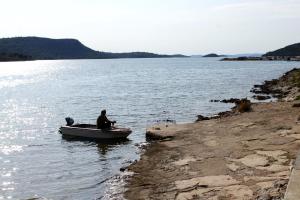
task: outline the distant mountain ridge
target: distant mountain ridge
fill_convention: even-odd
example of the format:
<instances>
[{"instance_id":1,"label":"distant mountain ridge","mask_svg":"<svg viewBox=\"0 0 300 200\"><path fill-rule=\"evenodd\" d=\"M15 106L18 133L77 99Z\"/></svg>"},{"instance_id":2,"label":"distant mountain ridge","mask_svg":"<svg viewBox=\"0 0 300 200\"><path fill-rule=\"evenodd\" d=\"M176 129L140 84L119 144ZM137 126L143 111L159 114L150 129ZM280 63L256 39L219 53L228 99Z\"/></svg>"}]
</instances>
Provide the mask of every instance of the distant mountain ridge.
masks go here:
<instances>
[{"instance_id":1,"label":"distant mountain ridge","mask_svg":"<svg viewBox=\"0 0 300 200\"><path fill-rule=\"evenodd\" d=\"M98 59L121 58L150 58L173 57L184 57L186 56L178 54L176 55L164 55L145 52L114 53L108 52L104 52L96 51L83 45L81 42L75 39L55 39L36 37L16 37L12 38L4 38L0 39L0 53L5 54L18 54L30 57L37 60L54 59Z\"/></svg>"},{"instance_id":2,"label":"distant mountain ridge","mask_svg":"<svg viewBox=\"0 0 300 200\"><path fill-rule=\"evenodd\" d=\"M289 45L283 48L281 48L277 50L269 52L263 55L264 56L266 57L271 56L300 56L300 43L296 43L296 44Z\"/></svg>"}]
</instances>

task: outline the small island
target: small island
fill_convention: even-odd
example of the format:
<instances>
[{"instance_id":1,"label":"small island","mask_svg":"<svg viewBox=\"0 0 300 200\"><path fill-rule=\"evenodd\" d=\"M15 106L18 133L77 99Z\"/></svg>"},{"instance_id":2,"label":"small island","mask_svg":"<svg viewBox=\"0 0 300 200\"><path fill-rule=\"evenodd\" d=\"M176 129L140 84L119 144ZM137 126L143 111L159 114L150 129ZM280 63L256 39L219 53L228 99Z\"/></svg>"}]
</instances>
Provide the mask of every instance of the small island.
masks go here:
<instances>
[{"instance_id":1,"label":"small island","mask_svg":"<svg viewBox=\"0 0 300 200\"><path fill-rule=\"evenodd\" d=\"M219 55L215 53L211 53L203 56L201 57L225 57L225 55Z\"/></svg>"}]
</instances>

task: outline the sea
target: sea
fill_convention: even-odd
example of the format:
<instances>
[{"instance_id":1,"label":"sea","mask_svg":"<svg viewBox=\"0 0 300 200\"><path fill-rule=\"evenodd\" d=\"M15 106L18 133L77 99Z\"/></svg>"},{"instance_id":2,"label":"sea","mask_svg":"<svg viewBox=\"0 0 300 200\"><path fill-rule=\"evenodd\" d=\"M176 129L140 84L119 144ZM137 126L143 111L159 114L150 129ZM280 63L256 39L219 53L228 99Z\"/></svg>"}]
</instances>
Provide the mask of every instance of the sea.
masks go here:
<instances>
[{"instance_id":1,"label":"sea","mask_svg":"<svg viewBox=\"0 0 300 200\"><path fill-rule=\"evenodd\" d=\"M179 124L196 121L198 114L210 116L222 111L228 110L234 105L209 101L215 99L252 97L250 90L254 84L260 84L265 80L276 78L292 68L299 66L299 62L269 61L259 61L231 62L219 61L219 58L191 58L119 59L93 60L55 60L16 62L0 62L0 199L122 199L122 194L126 188L126 177L130 176L130 172L121 172L120 169L138 159L143 150L143 146L148 144L145 138L146 128L154 124L172 121ZM72 117L76 123L90 123L95 124L96 120L102 109L106 109L108 118L117 121L117 126L131 128L133 132L126 141L112 142L101 142L63 138L59 132L59 127L65 124L65 117Z\"/></svg>"}]
</instances>

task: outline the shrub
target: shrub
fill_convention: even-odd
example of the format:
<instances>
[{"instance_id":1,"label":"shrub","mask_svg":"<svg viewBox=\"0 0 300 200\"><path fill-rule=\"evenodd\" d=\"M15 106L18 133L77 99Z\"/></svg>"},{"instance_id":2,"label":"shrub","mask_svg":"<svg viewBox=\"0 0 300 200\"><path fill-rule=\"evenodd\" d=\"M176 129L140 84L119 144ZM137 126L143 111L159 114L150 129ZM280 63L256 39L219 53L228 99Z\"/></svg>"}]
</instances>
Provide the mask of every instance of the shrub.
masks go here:
<instances>
[{"instance_id":1,"label":"shrub","mask_svg":"<svg viewBox=\"0 0 300 200\"><path fill-rule=\"evenodd\" d=\"M238 103L237 108L238 106L238 111L242 113L243 112L247 112L251 111L251 104L250 100L244 99L243 99Z\"/></svg>"}]
</instances>

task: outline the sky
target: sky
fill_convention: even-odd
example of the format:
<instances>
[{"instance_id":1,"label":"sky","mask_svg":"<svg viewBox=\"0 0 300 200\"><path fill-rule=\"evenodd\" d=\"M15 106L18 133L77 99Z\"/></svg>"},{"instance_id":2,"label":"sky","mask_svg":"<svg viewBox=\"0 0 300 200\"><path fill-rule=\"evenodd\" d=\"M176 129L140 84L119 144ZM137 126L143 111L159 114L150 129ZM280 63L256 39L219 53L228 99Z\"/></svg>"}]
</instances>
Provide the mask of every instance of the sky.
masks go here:
<instances>
[{"instance_id":1,"label":"sky","mask_svg":"<svg viewBox=\"0 0 300 200\"><path fill-rule=\"evenodd\" d=\"M0 37L33 36L56 38L76 38L89 47L99 51L119 52L144 51L158 53L175 54L179 53L189 55L213 53L226 54L251 53L262 53L280 48L290 44L300 42L300 0L0 0Z\"/></svg>"}]
</instances>

